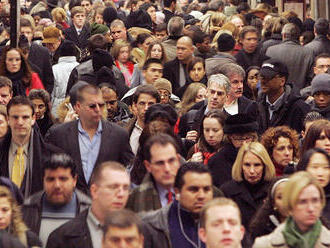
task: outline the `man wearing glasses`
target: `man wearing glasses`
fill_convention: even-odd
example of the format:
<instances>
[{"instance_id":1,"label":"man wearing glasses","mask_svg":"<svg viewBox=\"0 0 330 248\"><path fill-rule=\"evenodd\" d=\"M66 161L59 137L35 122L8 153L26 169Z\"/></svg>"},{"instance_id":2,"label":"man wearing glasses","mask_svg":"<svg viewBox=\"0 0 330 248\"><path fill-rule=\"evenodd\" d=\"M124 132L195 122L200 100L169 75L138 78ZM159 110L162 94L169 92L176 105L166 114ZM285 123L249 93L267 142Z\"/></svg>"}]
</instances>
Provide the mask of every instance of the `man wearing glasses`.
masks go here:
<instances>
[{"instance_id":1,"label":"man wearing glasses","mask_svg":"<svg viewBox=\"0 0 330 248\"><path fill-rule=\"evenodd\" d=\"M99 164L105 161L114 161L122 163L126 166L131 162L133 155L129 144L128 135L126 131L120 127L103 119L103 113L105 113L105 103L103 99L101 90L97 87L93 85L85 85L78 89L77 96L77 102L75 106L76 111L80 119L59 125L50 129L46 137L47 142L61 148L73 158L78 168L78 177L77 188L86 193L88 193L91 175L95 167Z\"/></svg>"},{"instance_id":2,"label":"man wearing glasses","mask_svg":"<svg viewBox=\"0 0 330 248\"><path fill-rule=\"evenodd\" d=\"M283 63L276 59L269 59L262 64L259 76L262 94L258 103L259 111L258 119L259 125L259 132L262 133L268 128L274 126L286 125L300 133L303 128L303 122L305 115L309 112L310 108L304 101L299 94L287 80L289 76L287 67Z\"/></svg>"}]
</instances>

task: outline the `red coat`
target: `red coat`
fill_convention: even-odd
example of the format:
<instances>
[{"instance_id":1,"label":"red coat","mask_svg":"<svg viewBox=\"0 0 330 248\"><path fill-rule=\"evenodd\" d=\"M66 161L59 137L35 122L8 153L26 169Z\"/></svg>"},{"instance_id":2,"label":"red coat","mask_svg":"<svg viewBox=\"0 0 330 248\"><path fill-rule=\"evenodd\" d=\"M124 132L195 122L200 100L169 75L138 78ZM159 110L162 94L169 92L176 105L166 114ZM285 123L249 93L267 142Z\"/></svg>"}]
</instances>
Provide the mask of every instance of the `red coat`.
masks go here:
<instances>
[{"instance_id":1,"label":"red coat","mask_svg":"<svg viewBox=\"0 0 330 248\"><path fill-rule=\"evenodd\" d=\"M31 85L30 87L26 89L26 96L30 95L29 94L29 91L33 89L44 89L43 83L42 82L37 73L33 72L32 71L31 81Z\"/></svg>"}]
</instances>

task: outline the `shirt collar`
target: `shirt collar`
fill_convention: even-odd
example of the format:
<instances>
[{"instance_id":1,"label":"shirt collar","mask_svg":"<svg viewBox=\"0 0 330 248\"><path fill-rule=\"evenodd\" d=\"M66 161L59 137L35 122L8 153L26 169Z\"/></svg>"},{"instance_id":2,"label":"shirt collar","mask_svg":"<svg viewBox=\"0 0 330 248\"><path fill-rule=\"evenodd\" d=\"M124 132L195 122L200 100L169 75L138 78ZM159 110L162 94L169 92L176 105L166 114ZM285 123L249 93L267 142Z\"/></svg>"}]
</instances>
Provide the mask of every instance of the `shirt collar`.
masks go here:
<instances>
[{"instance_id":1,"label":"shirt collar","mask_svg":"<svg viewBox=\"0 0 330 248\"><path fill-rule=\"evenodd\" d=\"M266 97L266 102L268 106L269 104L269 108L270 106L274 112L275 111L277 110L281 107L282 103L282 99L284 98L284 91L282 94L273 104L269 102L269 99L267 94Z\"/></svg>"},{"instance_id":2,"label":"shirt collar","mask_svg":"<svg viewBox=\"0 0 330 248\"><path fill-rule=\"evenodd\" d=\"M12 140L11 139L10 149L10 153L14 156L16 155L16 152L19 146ZM28 155L28 152L29 142L24 145L23 146L23 151L26 156Z\"/></svg>"},{"instance_id":3,"label":"shirt collar","mask_svg":"<svg viewBox=\"0 0 330 248\"><path fill-rule=\"evenodd\" d=\"M101 229L102 227L101 223L98 220L92 212L90 207L88 211L88 215L87 217L93 226L97 229Z\"/></svg>"},{"instance_id":4,"label":"shirt collar","mask_svg":"<svg viewBox=\"0 0 330 248\"><path fill-rule=\"evenodd\" d=\"M140 131L144 131L142 130L144 129L139 126L137 121L136 120L134 127L135 125L135 129L136 128Z\"/></svg>"},{"instance_id":5,"label":"shirt collar","mask_svg":"<svg viewBox=\"0 0 330 248\"><path fill-rule=\"evenodd\" d=\"M82 127L81 121L79 119L78 124L78 131L83 134L86 134L87 133ZM98 127L96 131L96 135L97 134L101 133L103 129L102 126L102 121L99 121Z\"/></svg>"},{"instance_id":6,"label":"shirt collar","mask_svg":"<svg viewBox=\"0 0 330 248\"><path fill-rule=\"evenodd\" d=\"M167 189L166 189L157 183L155 183L156 185L157 190L159 194L160 198L167 198L167 195L169 190ZM173 190L172 187L170 191L173 193L175 192Z\"/></svg>"}]
</instances>

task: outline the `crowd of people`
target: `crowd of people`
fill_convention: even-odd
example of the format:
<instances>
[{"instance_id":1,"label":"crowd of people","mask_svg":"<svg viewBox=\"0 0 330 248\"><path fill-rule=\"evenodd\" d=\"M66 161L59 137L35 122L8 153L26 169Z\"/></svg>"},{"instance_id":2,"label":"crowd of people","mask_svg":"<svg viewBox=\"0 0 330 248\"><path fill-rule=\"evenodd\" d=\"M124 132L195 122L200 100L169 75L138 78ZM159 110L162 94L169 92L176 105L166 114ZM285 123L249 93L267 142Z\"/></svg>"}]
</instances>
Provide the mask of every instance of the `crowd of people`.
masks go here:
<instances>
[{"instance_id":1,"label":"crowd of people","mask_svg":"<svg viewBox=\"0 0 330 248\"><path fill-rule=\"evenodd\" d=\"M279 13L274 1L268 0L250 4L243 0L161 0L22 0L18 44L10 44L10 1L1 0L0 8L0 247L91 248L241 248L290 247L295 248L330 247L330 21L321 17L314 21L307 11L303 21L294 11Z\"/></svg>"}]
</instances>

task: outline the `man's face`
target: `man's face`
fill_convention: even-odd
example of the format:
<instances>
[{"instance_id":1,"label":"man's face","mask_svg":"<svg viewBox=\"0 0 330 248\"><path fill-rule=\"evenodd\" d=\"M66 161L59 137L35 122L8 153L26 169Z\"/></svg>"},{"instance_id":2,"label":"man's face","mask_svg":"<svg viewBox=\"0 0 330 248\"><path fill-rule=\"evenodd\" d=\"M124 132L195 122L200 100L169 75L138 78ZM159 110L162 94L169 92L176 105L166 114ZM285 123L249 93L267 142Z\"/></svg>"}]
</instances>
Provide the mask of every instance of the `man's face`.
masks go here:
<instances>
[{"instance_id":1,"label":"man's face","mask_svg":"<svg viewBox=\"0 0 330 248\"><path fill-rule=\"evenodd\" d=\"M98 125L99 121L101 120L105 105L102 95L102 93L100 92L96 94L91 94L87 92L83 92L83 101L81 102L78 101L76 105L77 113L83 125L94 126Z\"/></svg>"},{"instance_id":2,"label":"man's face","mask_svg":"<svg viewBox=\"0 0 330 248\"><path fill-rule=\"evenodd\" d=\"M208 89L207 90L208 108L211 109L222 109L227 95L225 89L217 84L218 83L211 83Z\"/></svg>"},{"instance_id":3,"label":"man's face","mask_svg":"<svg viewBox=\"0 0 330 248\"><path fill-rule=\"evenodd\" d=\"M313 95L316 106L322 109L328 107L330 104L330 91L318 91Z\"/></svg>"},{"instance_id":4,"label":"man's face","mask_svg":"<svg viewBox=\"0 0 330 248\"><path fill-rule=\"evenodd\" d=\"M247 53L253 53L257 47L258 45L258 35L254 32L247 32L245 35L245 36L241 41L243 48Z\"/></svg>"},{"instance_id":5,"label":"man's face","mask_svg":"<svg viewBox=\"0 0 330 248\"><path fill-rule=\"evenodd\" d=\"M156 31L155 34L157 40L161 42L161 41L165 40L165 39L167 36L167 31L165 30L161 30L163 31Z\"/></svg>"},{"instance_id":6,"label":"man's face","mask_svg":"<svg viewBox=\"0 0 330 248\"><path fill-rule=\"evenodd\" d=\"M44 188L48 202L49 202L53 205L64 205L70 202L72 198L72 194L75 188L77 180L77 176L73 177L71 173L71 168L58 167L58 168L54 170L50 169L45 169L45 174L43 180Z\"/></svg>"},{"instance_id":7,"label":"man's face","mask_svg":"<svg viewBox=\"0 0 330 248\"><path fill-rule=\"evenodd\" d=\"M213 198L212 178L210 174L206 173L187 172L183 177L184 183L180 191L176 188L176 195L179 194L179 201L182 207L191 212L195 214L199 214L204 205Z\"/></svg>"},{"instance_id":8,"label":"man's face","mask_svg":"<svg viewBox=\"0 0 330 248\"><path fill-rule=\"evenodd\" d=\"M117 112L118 107L117 96L116 92L111 89L107 90L102 92L104 102L105 102L107 110L108 116L109 118L113 118Z\"/></svg>"},{"instance_id":9,"label":"man's face","mask_svg":"<svg viewBox=\"0 0 330 248\"><path fill-rule=\"evenodd\" d=\"M84 13L78 13L73 16L72 21L75 27L80 29L81 28L82 28L85 23L86 19L86 14Z\"/></svg>"},{"instance_id":10,"label":"man's face","mask_svg":"<svg viewBox=\"0 0 330 248\"><path fill-rule=\"evenodd\" d=\"M242 96L243 94L243 77L237 74L234 74L229 77L231 87L230 85L230 88L229 95L236 99Z\"/></svg>"},{"instance_id":11,"label":"man's face","mask_svg":"<svg viewBox=\"0 0 330 248\"><path fill-rule=\"evenodd\" d=\"M163 75L163 68L162 64L155 63L151 63L147 69L145 70L143 70L143 75L148 85L149 84L154 84L154 83L157 79L162 77Z\"/></svg>"},{"instance_id":12,"label":"man's face","mask_svg":"<svg viewBox=\"0 0 330 248\"><path fill-rule=\"evenodd\" d=\"M33 99L32 102L34 107L36 118L37 120L43 117L46 111L46 109L47 109L45 104L42 99Z\"/></svg>"},{"instance_id":13,"label":"man's face","mask_svg":"<svg viewBox=\"0 0 330 248\"><path fill-rule=\"evenodd\" d=\"M12 94L9 87L7 86L5 86L0 88L0 104L4 105L6 106L9 102L12 97Z\"/></svg>"},{"instance_id":14,"label":"man's face","mask_svg":"<svg viewBox=\"0 0 330 248\"><path fill-rule=\"evenodd\" d=\"M268 95L276 94L276 93L280 91L280 89L284 87L285 81L285 77L281 77L280 75L276 75L276 76L270 79L267 78L260 75L259 77L261 85L262 92Z\"/></svg>"},{"instance_id":15,"label":"man's face","mask_svg":"<svg viewBox=\"0 0 330 248\"><path fill-rule=\"evenodd\" d=\"M60 45L61 44L61 40L60 39L54 43L44 43L46 48L52 53L55 53L56 51Z\"/></svg>"},{"instance_id":16,"label":"man's face","mask_svg":"<svg viewBox=\"0 0 330 248\"><path fill-rule=\"evenodd\" d=\"M125 171L115 170L108 168L104 168L102 172L101 180L91 185L91 193L93 204L96 204L98 209L104 212L123 209L125 207L129 195L130 183L129 175Z\"/></svg>"},{"instance_id":17,"label":"man's face","mask_svg":"<svg viewBox=\"0 0 330 248\"><path fill-rule=\"evenodd\" d=\"M137 113L137 119L142 121L144 123L145 113L149 107L157 102L155 98L152 96L151 95L142 93L138 98L137 103L134 103Z\"/></svg>"},{"instance_id":18,"label":"man's face","mask_svg":"<svg viewBox=\"0 0 330 248\"><path fill-rule=\"evenodd\" d=\"M244 228L241 224L239 214L239 210L235 207L231 205L224 205L222 206L215 206L211 207L207 210L206 215L205 228L200 228L199 235L202 241L206 244L207 248L222 248L226 247L231 248L241 248L241 241L244 235Z\"/></svg>"},{"instance_id":19,"label":"man's face","mask_svg":"<svg viewBox=\"0 0 330 248\"><path fill-rule=\"evenodd\" d=\"M168 189L172 188L174 184L175 177L180 166L179 157L173 145L169 143L164 146L160 144L154 144L150 149L150 154L151 156L150 161L145 160L144 163L148 172L152 175L156 182L156 183L165 188Z\"/></svg>"},{"instance_id":20,"label":"man's face","mask_svg":"<svg viewBox=\"0 0 330 248\"><path fill-rule=\"evenodd\" d=\"M178 60L183 62L186 63L189 61L193 54L194 49L192 45L184 39L179 39L177 43L177 52L176 52Z\"/></svg>"},{"instance_id":21,"label":"man's face","mask_svg":"<svg viewBox=\"0 0 330 248\"><path fill-rule=\"evenodd\" d=\"M31 27L24 27L24 26L20 28L20 31L22 35L23 33L29 42L30 43L31 43L33 36L33 31Z\"/></svg>"},{"instance_id":22,"label":"man's face","mask_svg":"<svg viewBox=\"0 0 330 248\"><path fill-rule=\"evenodd\" d=\"M30 106L26 105L14 105L10 107L10 108L8 116L8 123L11 129L12 135L14 137L16 137L20 139L25 139L29 137L30 137L31 129L35 122L35 117L36 116L32 115L32 110Z\"/></svg>"},{"instance_id":23,"label":"man's face","mask_svg":"<svg viewBox=\"0 0 330 248\"><path fill-rule=\"evenodd\" d=\"M114 41L120 39L127 40L126 28L122 26L114 26L116 27L111 27L111 33Z\"/></svg>"},{"instance_id":24,"label":"man's face","mask_svg":"<svg viewBox=\"0 0 330 248\"><path fill-rule=\"evenodd\" d=\"M113 226L108 229L104 237L103 238L103 243L102 248L143 248L144 239L143 235L138 232L138 227L137 229L136 225L132 225L132 226L124 228L117 227Z\"/></svg>"},{"instance_id":25,"label":"man's face","mask_svg":"<svg viewBox=\"0 0 330 248\"><path fill-rule=\"evenodd\" d=\"M88 13L92 10L92 4L88 1L85 0L81 1L81 6L85 8L87 14Z\"/></svg>"},{"instance_id":26,"label":"man's face","mask_svg":"<svg viewBox=\"0 0 330 248\"><path fill-rule=\"evenodd\" d=\"M203 43L200 43L196 44L196 45L198 49L201 53L206 53L210 51L210 39L209 37L205 37L203 41Z\"/></svg>"},{"instance_id":27,"label":"man's face","mask_svg":"<svg viewBox=\"0 0 330 248\"><path fill-rule=\"evenodd\" d=\"M314 74L317 75L322 73L326 73L327 71L330 67L330 57L328 58L321 58L317 59L317 60L314 67Z\"/></svg>"}]
</instances>

